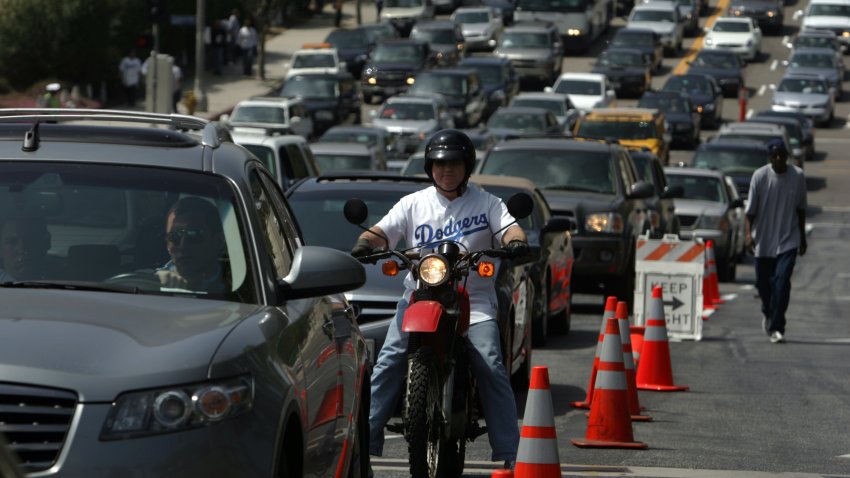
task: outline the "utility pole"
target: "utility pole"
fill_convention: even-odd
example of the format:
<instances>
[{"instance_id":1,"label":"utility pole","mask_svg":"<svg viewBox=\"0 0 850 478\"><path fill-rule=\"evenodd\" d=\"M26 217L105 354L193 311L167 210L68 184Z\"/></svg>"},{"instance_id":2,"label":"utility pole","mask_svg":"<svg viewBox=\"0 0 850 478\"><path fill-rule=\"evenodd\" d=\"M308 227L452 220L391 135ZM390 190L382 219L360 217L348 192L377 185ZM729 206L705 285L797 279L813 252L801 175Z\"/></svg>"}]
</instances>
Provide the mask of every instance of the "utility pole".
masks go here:
<instances>
[{"instance_id":1,"label":"utility pole","mask_svg":"<svg viewBox=\"0 0 850 478\"><path fill-rule=\"evenodd\" d=\"M207 111L207 98L203 79L205 70L205 41L204 37L206 12L206 0L196 0L196 24L195 39L196 43L195 48L195 68L194 91L196 102L196 109L202 111Z\"/></svg>"}]
</instances>

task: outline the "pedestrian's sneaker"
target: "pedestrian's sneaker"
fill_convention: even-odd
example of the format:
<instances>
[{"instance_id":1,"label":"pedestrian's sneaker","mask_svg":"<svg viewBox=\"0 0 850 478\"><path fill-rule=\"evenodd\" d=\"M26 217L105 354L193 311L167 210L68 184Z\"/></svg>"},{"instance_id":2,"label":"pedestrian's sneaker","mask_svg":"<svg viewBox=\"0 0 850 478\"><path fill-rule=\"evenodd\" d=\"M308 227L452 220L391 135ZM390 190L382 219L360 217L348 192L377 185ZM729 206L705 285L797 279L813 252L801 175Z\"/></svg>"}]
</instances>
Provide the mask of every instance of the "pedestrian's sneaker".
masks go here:
<instances>
[{"instance_id":1,"label":"pedestrian's sneaker","mask_svg":"<svg viewBox=\"0 0 850 478\"><path fill-rule=\"evenodd\" d=\"M774 331L770 336L770 341L773 343L780 343L784 342L784 336L782 333L778 331Z\"/></svg>"},{"instance_id":2,"label":"pedestrian's sneaker","mask_svg":"<svg viewBox=\"0 0 850 478\"><path fill-rule=\"evenodd\" d=\"M765 334L770 335L770 333L768 329L768 325L767 316L764 314L762 314L762 327Z\"/></svg>"}]
</instances>

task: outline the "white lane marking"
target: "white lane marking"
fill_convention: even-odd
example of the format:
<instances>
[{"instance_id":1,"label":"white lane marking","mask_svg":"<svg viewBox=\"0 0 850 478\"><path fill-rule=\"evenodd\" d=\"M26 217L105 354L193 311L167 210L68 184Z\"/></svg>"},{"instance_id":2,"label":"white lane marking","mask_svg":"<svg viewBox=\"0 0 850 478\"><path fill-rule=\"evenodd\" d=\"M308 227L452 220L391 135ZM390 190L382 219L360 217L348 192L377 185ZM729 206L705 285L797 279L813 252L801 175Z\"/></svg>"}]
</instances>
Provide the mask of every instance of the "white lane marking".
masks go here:
<instances>
[{"instance_id":1,"label":"white lane marking","mask_svg":"<svg viewBox=\"0 0 850 478\"><path fill-rule=\"evenodd\" d=\"M756 289L755 288L755 286L751 284L745 284L740 287L740 290L747 291Z\"/></svg>"},{"instance_id":2,"label":"white lane marking","mask_svg":"<svg viewBox=\"0 0 850 478\"><path fill-rule=\"evenodd\" d=\"M837 273L835 277L841 279L845 279L850 278L850 272L840 272L842 273Z\"/></svg>"},{"instance_id":3,"label":"white lane marking","mask_svg":"<svg viewBox=\"0 0 850 478\"><path fill-rule=\"evenodd\" d=\"M817 140L818 145L819 144L846 144L850 143L850 139L844 138L820 138L820 136Z\"/></svg>"},{"instance_id":4,"label":"white lane marking","mask_svg":"<svg viewBox=\"0 0 850 478\"><path fill-rule=\"evenodd\" d=\"M850 296L836 296L835 295L834 300L839 301L850 301Z\"/></svg>"},{"instance_id":5,"label":"white lane marking","mask_svg":"<svg viewBox=\"0 0 850 478\"><path fill-rule=\"evenodd\" d=\"M763 85L760 86L757 93L758 96L763 96L766 90L767 87L768 86L763 84Z\"/></svg>"},{"instance_id":6,"label":"white lane marking","mask_svg":"<svg viewBox=\"0 0 850 478\"><path fill-rule=\"evenodd\" d=\"M850 206L823 206L821 209L824 211L835 212L850 212Z\"/></svg>"},{"instance_id":7,"label":"white lane marking","mask_svg":"<svg viewBox=\"0 0 850 478\"><path fill-rule=\"evenodd\" d=\"M771 62L770 69L771 71L775 71L778 66L779 63L777 59L775 59Z\"/></svg>"},{"instance_id":8,"label":"white lane marking","mask_svg":"<svg viewBox=\"0 0 850 478\"><path fill-rule=\"evenodd\" d=\"M844 128L846 129L850 129L850 115L848 115L847 120L845 123Z\"/></svg>"},{"instance_id":9,"label":"white lane marking","mask_svg":"<svg viewBox=\"0 0 850 478\"><path fill-rule=\"evenodd\" d=\"M825 222L821 223L811 223L811 224L813 228L817 227L824 228L835 228L837 229L846 228L850 227L850 224L840 223Z\"/></svg>"},{"instance_id":10,"label":"white lane marking","mask_svg":"<svg viewBox=\"0 0 850 478\"><path fill-rule=\"evenodd\" d=\"M839 458L850 458L850 454L844 454L846 455L841 455L837 457Z\"/></svg>"},{"instance_id":11,"label":"white lane marking","mask_svg":"<svg viewBox=\"0 0 850 478\"><path fill-rule=\"evenodd\" d=\"M749 108L745 115L746 120L747 119L750 119L753 115L754 114L754 110Z\"/></svg>"},{"instance_id":12,"label":"white lane marking","mask_svg":"<svg viewBox=\"0 0 850 478\"><path fill-rule=\"evenodd\" d=\"M736 293L729 293L721 296L721 299L725 301L730 301L735 300L738 296L738 294Z\"/></svg>"},{"instance_id":13,"label":"white lane marking","mask_svg":"<svg viewBox=\"0 0 850 478\"><path fill-rule=\"evenodd\" d=\"M810 223L806 223L804 227L804 231L807 236L810 235L810 234L814 228L812 224Z\"/></svg>"},{"instance_id":14,"label":"white lane marking","mask_svg":"<svg viewBox=\"0 0 850 478\"><path fill-rule=\"evenodd\" d=\"M784 35L781 41L781 44L784 46L788 43L790 39L788 35Z\"/></svg>"},{"instance_id":15,"label":"white lane marking","mask_svg":"<svg viewBox=\"0 0 850 478\"><path fill-rule=\"evenodd\" d=\"M837 338L833 339L825 339L824 342L827 343L837 343L841 344L850 343L850 338ZM850 454L846 455L840 456L840 458L850 458Z\"/></svg>"}]
</instances>

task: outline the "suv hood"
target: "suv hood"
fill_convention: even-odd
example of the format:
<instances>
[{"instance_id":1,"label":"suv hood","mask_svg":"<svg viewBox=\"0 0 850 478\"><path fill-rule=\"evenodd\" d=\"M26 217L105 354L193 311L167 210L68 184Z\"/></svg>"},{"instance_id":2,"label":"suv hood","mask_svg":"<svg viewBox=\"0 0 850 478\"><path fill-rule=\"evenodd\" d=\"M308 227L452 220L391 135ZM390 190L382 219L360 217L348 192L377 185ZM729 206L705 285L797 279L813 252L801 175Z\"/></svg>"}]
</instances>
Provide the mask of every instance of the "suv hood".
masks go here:
<instances>
[{"instance_id":1,"label":"suv hood","mask_svg":"<svg viewBox=\"0 0 850 478\"><path fill-rule=\"evenodd\" d=\"M627 28L637 28L648 29L660 35L672 34L675 30L676 25L672 22L653 22L631 21L627 24Z\"/></svg>"},{"instance_id":2,"label":"suv hood","mask_svg":"<svg viewBox=\"0 0 850 478\"><path fill-rule=\"evenodd\" d=\"M850 18L838 16L824 16L819 15L815 16L805 16L802 21L802 28L805 29L806 27L815 28L834 28L836 29L841 28L850 29Z\"/></svg>"},{"instance_id":3,"label":"suv hood","mask_svg":"<svg viewBox=\"0 0 850 478\"><path fill-rule=\"evenodd\" d=\"M425 8L421 6L409 7L384 7L381 11L381 18L388 20L396 18L409 18L421 16Z\"/></svg>"},{"instance_id":4,"label":"suv hood","mask_svg":"<svg viewBox=\"0 0 850 478\"><path fill-rule=\"evenodd\" d=\"M601 105L604 101L604 97L600 95L590 95L568 94L569 99L577 109L584 111L588 111Z\"/></svg>"},{"instance_id":5,"label":"suv hood","mask_svg":"<svg viewBox=\"0 0 850 478\"><path fill-rule=\"evenodd\" d=\"M590 213L611 211L616 209L620 200L618 196L610 194L568 191L562 191L547 189L541 190L545 198L550 205L554 215L564 215L571 210L574 214L574 219L577 224L583 224L583 220L586 213ZM579 229L583 230L583 226Z\"/></svg>"},{"instance_id":6,"label":"suv hood","mask_svg":"<svg viewBox=\"0 0 850 478\"><path fill-rule=\"evenodd\" d=\"M3 345L0 349L0 373L5 381L43 385L77 391L80 401L110 402L122 391L157 387L205 379L217 349L228 333L243 319L257 312L258 306L209 300L115 293L34 289L0 289L0 334L3 338Z\"/></svg>"},{"instance_id":7,"label":"suv hood","mask_svg":"<svg viewBox=\"0 0 850 478\"><path fill-rule=\"evenodd\" d=\"M391 133L396 133L396 134L404 132L407 133L411 132L430 131L436 128L437 124L436 120L415 121L413 120L397 120L375 119L372 125L382 127L386 129Z\"/></svg>"},{"instance_id":8,"label":"suv hood","mask_svg":"<svg viewBox=\"0 0 850 478\"><path fill-rule=\"evenodd\" d=\"M775 91L773 95L773 103L778 104L780 103L789 106L824 104L828 103L830 98L830 94L820 93L785 92Z\"/></svg>"},{"instance_id":9,"label":"suv hood","mask_svg":"<svg viewBox=\"0 0 850 478\"><path fill-rule=\"evenodd\" d=\"M489 23L472 23L470 24L463 24L462 29L462 34L465 36L483 36L492 34L494 27Z\"/></svg>"}]
</instances>

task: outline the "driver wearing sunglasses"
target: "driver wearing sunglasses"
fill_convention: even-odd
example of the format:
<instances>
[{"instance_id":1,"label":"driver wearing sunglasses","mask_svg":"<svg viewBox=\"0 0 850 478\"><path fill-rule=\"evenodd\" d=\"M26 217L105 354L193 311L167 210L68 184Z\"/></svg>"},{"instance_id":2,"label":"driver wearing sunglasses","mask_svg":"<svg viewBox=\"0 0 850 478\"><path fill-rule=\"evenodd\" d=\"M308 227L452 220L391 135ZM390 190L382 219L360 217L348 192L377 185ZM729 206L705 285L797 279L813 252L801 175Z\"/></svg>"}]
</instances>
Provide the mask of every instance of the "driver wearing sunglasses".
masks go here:
<instances>
[{"instance_id":1,"label":"driver wearing sunglasses","mask_svg":"<svg viewBox=\"0 0 850 478\"><path fill-rule=\"evenodd\" d=\"M226 252L223 231L217 209L210 201L196 197L187 197L176 202L168 212L166 222L166 246L171 260L155 272L163 287L203 291L211 293L221 293L229 291L229 278L225 272Z\"/></svg>"}]
</instances>

